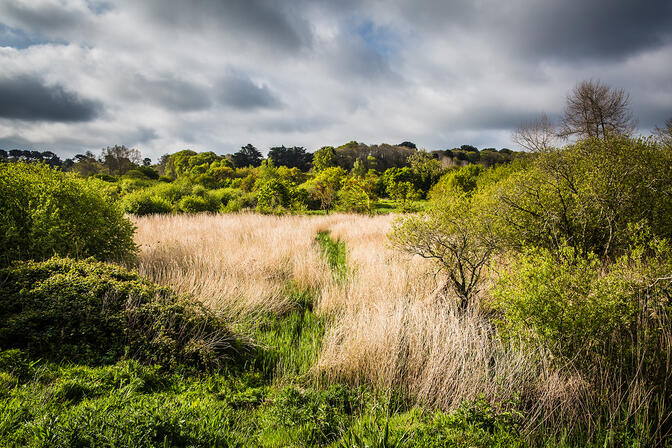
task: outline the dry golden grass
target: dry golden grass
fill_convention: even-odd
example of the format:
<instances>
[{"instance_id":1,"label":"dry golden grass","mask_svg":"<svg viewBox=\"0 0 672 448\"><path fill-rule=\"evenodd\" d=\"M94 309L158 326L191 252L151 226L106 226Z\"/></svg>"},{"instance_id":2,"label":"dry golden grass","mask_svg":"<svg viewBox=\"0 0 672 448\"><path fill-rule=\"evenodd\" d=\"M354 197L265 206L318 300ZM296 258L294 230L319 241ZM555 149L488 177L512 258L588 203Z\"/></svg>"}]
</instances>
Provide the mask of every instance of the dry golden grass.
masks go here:
<instances>
[{"instance_id":1,"label":"dry golden grass","mask_svg":"<svg viewBox=\"0 0 672 448\"><path fill-rule=\"evenodd\" d=\"M316 233L327 228L334 219L330 217L268 216L252 214L218 215L201 214L176 216L158 215L136 218L136 241L140 248L139 273L158 283L171 286L180 292L191 294L214 308L232 312L253 312L261 310L282 313L290 306L286 292L288 281L294 281L300 288L318 290L330 276L329 268L315 248L314 238Z\"/></svg>"},{"instance_id":2,"label":"dry golden grass","mask_svg":"<svg viewBox=\"0 0 672 448\"><path fill-rule=\"evenodd\" d=\"M442 280L435 277L432 263L420 258L412 258L388 248L387 237L394 216L365 217L360 215L304 216L264 216L253 214L233 215L201 215L155 216L136 219L137 241L140 246L140 273L153 280L193 295L211 306L232 313L253 313L260 310L282 313L291 307L286 295L287 282L318 292L316 312L330 314L318 362L313 370L321 379L369 384L402 391L417 402L446 409L481 396L494 402L508 401L518 394L542 415L556 413L575 415L574 404L584 385L580 380L543 369L542 357L505 344L495 337L488 321L476 312L465 315L457 314L450 299L437 295ZM314 235L325 230L346 243L348 273L345 281L336 281L321 254Z\"/></svg>"}]
</instances>

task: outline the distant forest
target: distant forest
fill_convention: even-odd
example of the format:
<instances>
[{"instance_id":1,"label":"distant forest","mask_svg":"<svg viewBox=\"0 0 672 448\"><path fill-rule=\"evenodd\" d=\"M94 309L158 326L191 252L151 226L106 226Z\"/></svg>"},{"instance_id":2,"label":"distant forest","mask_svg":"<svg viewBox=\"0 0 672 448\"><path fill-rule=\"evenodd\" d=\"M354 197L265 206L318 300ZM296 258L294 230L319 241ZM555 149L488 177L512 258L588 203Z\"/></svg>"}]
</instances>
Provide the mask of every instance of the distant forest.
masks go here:
<instances>
[{"instance_id":1,"label":"distant forest","mask_svg":"<svg viewBox=\"0 0 672 448\"><path fill-rule=\"evenodd\" d=\"M395 145L384 144L372 145L352 141L338 147L326 146L312 153L301 147L270 147L266 158L254 145L248 144L233 154L219 155L213 152L197 152L189 149L162 156L157 163L143 157L139 150L117 145L102 149L100 155L88 152L63 161L52 151L0 150L0 159L6 162L43 163L51 167L100 182L98 187L120 202L126 212L139 215L158 213L201 212L227 212L251 209L265 213L317 211L327 213L331 210L365 213L380 211L381 200L393 201L384 211L411 211L421 201L431 196L432 189L446 173L471 165L478 165L467 176L477 174L478 170L509 162L522 154L508 149L485 148L481 150L471 145L445 150L425 151L408 141Z\"/></svg>"}]
</instances>

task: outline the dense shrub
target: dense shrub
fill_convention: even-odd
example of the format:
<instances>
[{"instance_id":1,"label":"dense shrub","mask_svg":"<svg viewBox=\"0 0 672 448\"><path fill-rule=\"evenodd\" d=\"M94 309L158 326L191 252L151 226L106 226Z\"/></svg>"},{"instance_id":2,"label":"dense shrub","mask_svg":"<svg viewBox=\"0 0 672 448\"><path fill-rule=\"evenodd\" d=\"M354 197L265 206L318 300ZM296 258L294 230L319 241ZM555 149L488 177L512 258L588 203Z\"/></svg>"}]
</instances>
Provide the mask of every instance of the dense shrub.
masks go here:
<instances>
[{"instance_id":1,"label":"dense shrub","mask_svg":"<svg viewBox=\"0 0 672 448\"><path fill-rule=\"evenodd\" d=\"M209 198L194 195L190 195L182 198L177 205L177 209L183 212L188 213L195 213L209 211L215 211L218 209L207 199Z\"/></svg>"},{"instance_id":2,"label":"dense shrub","mask_svg":"<svg viewBox=\"0 0 672 448\"><path fill-rule=\"evenodd\" d=\"M152 194L146 191L139 191L130 194L124 197L121 202L125 212L139 216L151 214L162 214L169 213L173 210L170 202L163 198Z\"/></svg>"},{"instance_id":3,"label":"dense shrub","mask_svg":"<svg viewBox=\"0 0 672 448\"><path fill-rule=\"evenodd\" d=\"M225 324L198 302L178 296L168 289L157 286L122 268L91 260L77 261L70 259L54 258L44 262L18 262L11 266L0 270L0 278L4 279L0 287L0 349L19 348L34 357L88 363L110 362L126 357L165 366L172 366L183 363L203 367L220 366L226 358L235 355L240 347Z\"/></svg>"},{"instance_id":4,"label":"dense shrub","mask_svg":"<svg viewBox=\"0 0 672 448\"><path fill-rule=\"evenodd\" d=\"M257 194L257 210L263 213L271 212L280 209L288 208L291 204L291 194L290 189L285 182L279 179L270 179L258 187Z\"/></svg>"},{"instance_id":5,"label":"dense shrub","mask_svg":"<svg viewBox=\"0 0 672 448\"><path fill-rule=\"evenodd\" d=\"M60 172L43 165L14 163L0 165L0 265L6 265L13 260L46 259L55 254L80 258L93 256L99 259L120 261L132 259L136 249L133 239L133 225L123 214L122 210L96 189L93 183Z\"/></svg>"},{"instance_id":6,"label":"dense shrub","mask_svg":"<svg viewBox=\"0 0 672 448\"><path fill-rule=\"evenodd\" d=\"M505 316L500 326L504 333L536 344L541 343L563 359L571 359L575 365L591 368L598 365L629 369L632 375L645 364L647 375L653 375L660 368L659 361L670 356L672 347L663 341L670 335L667 318L672 308L668 299L672 289L668 275L672 268L667 242L663 242L653 249L655 255L644 258L642 249L634 249L607 267L603 266L595 255L582 256L574 249L566 246L559 256L545 249L530 250L519 257L511 267L498 278L492 292ZM647 359L638 358L648 352Z\"/></svg>"},{"instance_id":7,"label":"dense shrub","mask_svg":"<svg viewBox=\"0 0 672 448\"><path fill-rule=\"evenodd\" d=\"M492 201L492 214L498 216L502 224L500 232L514 246L529 245L557 250L564 245L574 247L585 257L590 251L604 259L618 257L627 251L633 225L646 225L655 237L672 239L672 153L650 140L616 137L605 140L587 139L562 149L552 150L537 154L527 169L514 173L484 193L489 197L479 197L478 202Z\"/></svg>"}]
</instances>

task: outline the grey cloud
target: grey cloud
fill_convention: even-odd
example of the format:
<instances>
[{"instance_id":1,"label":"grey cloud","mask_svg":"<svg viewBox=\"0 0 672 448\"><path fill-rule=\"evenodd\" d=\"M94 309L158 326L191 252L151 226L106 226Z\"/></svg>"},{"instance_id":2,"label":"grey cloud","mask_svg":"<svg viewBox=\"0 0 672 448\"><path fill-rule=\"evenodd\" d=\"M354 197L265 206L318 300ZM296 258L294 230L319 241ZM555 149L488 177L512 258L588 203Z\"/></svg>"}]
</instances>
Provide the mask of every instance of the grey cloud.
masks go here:
<instances>
[{"instance_id":1,"label":"grey cloud","mask_svg":"<svg viewBox=\"0 0 672 448\"><path fill-rule=\"evenodd\" d=\"M335 124L342 123L342 120L330 115L313 115L315 116L292 117L278 117L262 121L257 127L266 131L282 133L304 133L320 131L326 129Z\"/></svg>"},{"instance_id":2,"label":"grey cloud","mask_svg":"<svg viewBox=\"0 0 672 448\"><path fill-rule=\"evenodd\" d=\"M32 34L52 36L69 35L76 30L80 30L88 24L89 18L86 10L73 9L57 3L34 3L23 1L0 0L0 21L10 26L21 29Z\"/></svg>"},{"instance_id":3,"label":"grey cloud","mask_svg":"<svg viewBox=\"0 0 672 448\"><path fill-rule=\"evenodd\" d=\"M125 0L129 6L140 8L148 18L155 22L159 22L168 26L174 31L183 31L192 33L196 30L205 31L213 31L218 34L225 34L237 39L244 44L257 43L267 47L278 48L295 51L311 43L311 31L307 22L303 21L301 13L294 8L291 2L279 2L272 0L195 0L187 2L180 0L148 0L140 2L133 0Z\"/></svg>"},{"instance_id":4,"label":"grey cloud","mask_svg":"<svg viewBox=\"0 0 672 448\"><path fill-rule=\"evenodd\" d=\"M575 0L559 2L544 2L535 8L531 8L526 18L527 26L523 27L529 34L520 36L523 50L540 55L550 55L564 59L581 58L606 59L626 57L643 49L657 47L670 40L672 29L672 3L668 0L650 0L643 2L639 0L602 0L594 1Z\"/></svg>"},{"instance_id":5,"label":"grey cloud","mask_svg":"<svg viewBox=\"0 0 672 448\"><path fill-rule=\"evenodd\" d=\"M0 117L4 118L34 121L40 120L62 122L79 122L92 120L100 113L102 106L97 102L79 97L76 93L68 91L60 84L48 85L36 76L25 75L20 77L0 79Z\"/></svg>"},{"instance_id":6,"label":"grey cloud","mask_svg":"<svg viewBox=\"0 0 672 448\"><path fill-rule=\"evenodd\" d=\"M152 102L170 110L177 111L194 111L208 109L212 104L207 89L188 82L169 77L160 79L149 79L141 75L136 75L130 87L133 94L138 96L144 100Z\"/></svg>"},{"instance_id":7,"label":"grey cloud","mask_svg":"<svg viewBox=\"0 0 672 448\"><path fill-rule=\"evenodd\" d=\"M374 82L378 82L382 79L394 80L400 77L392 69L386 57L364 43L362 39L357 36L344 36L340 38L339 47L329 54L328 59L333 71L348 78L357 78Z\"/></svg>"},{"instance_id":8,"label":"grey cloud","mask_svg":"<svg viewBox=\"0 0 672 448\"><path fill-rule=\"evenodd\" d=\"M157 132L155 129L147 127L140 127L136 129L136 134L134 137L134 144L145 144L157 139L159 137Z\"/></svg>"},{"instance_id":9,"label":"grey cloud","mask_svg":"<svg viewBox=\"0 0 672 448\"><path fill-rule=\"evenodd\" d=\"M386 4L387 9L394 8L400 20L410 22L418 31L446 36L477 37L473 45L487 45L527 59L551 59L574 60L578 58L590 58L605 59L622 58L643 49L658 46L670 41L672 31L672 3L668 0L618 0L508 1L488 0L481 2L466 0L447 1L439 0L410 1L400 0L393 6Z\"/></svg>"},{"instance_id":10,"label":"grey cloud","mask_svg":"<svg viewBox=\"0 0 672 448\"><path fill-rule=\"evenodd\" d=\"M15 149L21 149L23 150L36 148L30 141L18 135L12 135L0 138L0 149L8 150Z\"/></svg>"},{"instance_id":11,"label":"grey cloud","mask_svg":"<svg viewBox=\"0 0 672 448\"><path fill-rule=\"evenodd\" d=\"M276 97L266 85L258 86L247 77L239 74L232 73L225 77L219 84L220 93L219 97L221 104L241 110L268 109L273 109L280 108L282 104L280 100Z\"/></svg>"}]
</instances>

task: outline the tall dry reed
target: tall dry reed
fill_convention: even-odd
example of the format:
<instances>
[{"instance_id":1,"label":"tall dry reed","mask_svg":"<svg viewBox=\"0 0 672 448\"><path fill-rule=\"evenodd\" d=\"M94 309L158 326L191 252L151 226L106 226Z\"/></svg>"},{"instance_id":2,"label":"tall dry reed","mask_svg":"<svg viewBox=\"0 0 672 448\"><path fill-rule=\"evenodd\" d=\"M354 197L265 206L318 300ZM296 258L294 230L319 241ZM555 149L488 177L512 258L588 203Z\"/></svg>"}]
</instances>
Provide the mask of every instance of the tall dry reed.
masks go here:
<instances>
[{"instance_id":1,"label":"tall dry reed","mask_svg":"<svg viewBox=\"0 0 672 448\"><path fill-rule=\"evenodd\" d=\"M316 312L330 315L318 361L313 370L316 376L331 381L346 381L396 389L418 403L445 409L453 408L463 401L480 397L499 403L519 399L528 403L536 424L549 415L576 416L583 383L577 377L550 370L544 363L544 354L530 352L502 342L496 337L487 319L477 313L459 316L448 300L437 295L442 282L429 261L397 252L388 247L387 236L394 216L337 215L316 217L239 215L201 215L157 216L137 218L137 241L140 246L140 273L153 280L193 295L212 307L235 313L273 312L281 314L291 307L286 288L289 281L318 293ZM330 231L333 238L345 241L347 249L347 274L344 282L333 275L315 243L315 235L320 231Z\"/></svg>"},{"instance_id":2,"label":"tall dry reed","mask_svg":"<svg viewBox=\"0 0 672 448\"><path fill-rule=\"evenodd\" d=\"M180 292L190 294L214 308L234 313L264 311L282 313L291 307L287 293L288 284L294 282L298 288L319 290L324 282L330 279L329 268L316 249L314 240L316 232L327 229L334 217L267 216L252 214L218 215L200 214L196 215L158 215L136 218L136 241L140 248L139 270L142 275L158 283L171 286Z\"/></svg>"}]
</instances>

